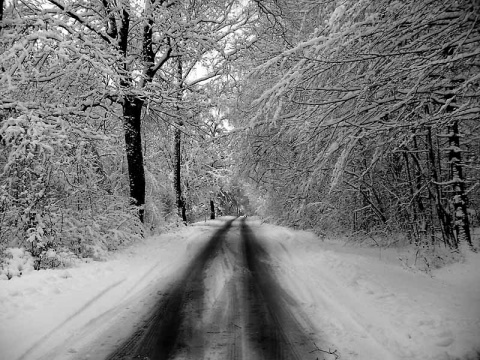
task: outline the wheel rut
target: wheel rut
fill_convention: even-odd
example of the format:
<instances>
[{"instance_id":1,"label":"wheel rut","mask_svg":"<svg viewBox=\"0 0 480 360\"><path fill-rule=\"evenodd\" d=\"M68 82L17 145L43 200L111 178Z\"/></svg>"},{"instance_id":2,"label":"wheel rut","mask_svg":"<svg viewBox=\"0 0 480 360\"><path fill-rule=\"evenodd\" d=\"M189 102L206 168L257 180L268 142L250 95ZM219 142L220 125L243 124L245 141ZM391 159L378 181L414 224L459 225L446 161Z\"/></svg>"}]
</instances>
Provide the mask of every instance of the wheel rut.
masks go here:
<instances>
[{"instance_id":1,"label":"wheel rut","mask_svg":"<svg viewBox=\"0 0 480 360\"><path fill-rule=\"evenodd\" d=\"M141 328L140 328L113 353L106 359L110 360L137 359L164 360L172 358L174 351L179 351L175 348L187 345L182 342L189 330L193 331L191 324L201 310L201 301L203 294L202 278L208 262L214 258L225 235L231 227L234 220L230 220L216 232L201 251L195 257L185 271L183 276L164 294L153 311L152 315Z\"/></svg>"},{"instance_id":2,"label":"wheel rut","mask_svg":"<svg viewBox=\"0 0 480 360\"><path fill-rule=\"evenodd\" d=\"M311 352L313 343L310 335L311 329L306 329L297 319L292 310L300 308L289 294L283 290L275 277L269 264L269 256L249 227L242 221L241 229L246 267L248 271L248 275L245 281L246 287L245 297L248 305L246 314L248 330L248 340L253 353L248 359L258 359L297 360L316 359Z\"/></svg>"}]
</instances>

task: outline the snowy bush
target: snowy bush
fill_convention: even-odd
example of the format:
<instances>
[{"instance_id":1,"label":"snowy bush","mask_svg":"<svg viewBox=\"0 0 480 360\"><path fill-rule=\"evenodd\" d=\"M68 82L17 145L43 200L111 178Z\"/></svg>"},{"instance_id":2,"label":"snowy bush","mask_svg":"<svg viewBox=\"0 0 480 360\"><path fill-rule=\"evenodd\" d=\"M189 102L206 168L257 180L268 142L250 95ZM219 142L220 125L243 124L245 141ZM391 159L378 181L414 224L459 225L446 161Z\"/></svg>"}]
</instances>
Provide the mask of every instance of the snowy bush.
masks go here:
<instances>
[{"instance_id":1,"label":"snowy bush","mask_svg":"<svg viewBox=\"0 0 480 360\"><path fill-rule=\"evenodd\" d=\"M101 259L106 251L118 249L122 245L139 238L142 232L142 227L134 211L127 206L123 209L113 209L106 206L103 213L87 210L81 211L62 208L49 208L49 212L35 212L14 220L15 212L7 213L5 217L8 220L1 225L10 225L9 233L14 236L9 238L8 244L21 245L34 259L34 269L49 268L68 265L72 257L79 258L90 257L96 259ZM3 239L2 245L6 246L7 239Z\"/></svg>"},{"instance_id":2,"label":"snowy bush","mask_svg":"<svg viewBox=\"0 0 480 360\"><path fill-rule=\"evenodd\" d=\"M29 252L22 248L9 248L4 250L2 256L4 259L3 263L1 263L0 272L0 280L11 279L12 277L19 276L34 269L34 259Z\"/></svg>"},{"instance_id":3,"label":"snowy bush","mask_svg":"<svg viewBox=\"0 0 480 360\"><path fill-rule=\"evenodd\" d=\"M68 265L73 257L80 258L86 257L101 258L106 251L114 249L141 236L143 229L125 191L125 182L121 173L122 155L115 138L96 135L84 129L80 132L77 127L62 121L51 122L39 116L22 114L9 117L1 122L0 130L1 148L0 164L3 171L0 175L0 249L11 247L23 248L34 259L32 266L36 269L49 268ZM101 156L102 152L108 152L109 156ZM8 259L12 254L4 252Z\"/></svg>"}]
</instances>

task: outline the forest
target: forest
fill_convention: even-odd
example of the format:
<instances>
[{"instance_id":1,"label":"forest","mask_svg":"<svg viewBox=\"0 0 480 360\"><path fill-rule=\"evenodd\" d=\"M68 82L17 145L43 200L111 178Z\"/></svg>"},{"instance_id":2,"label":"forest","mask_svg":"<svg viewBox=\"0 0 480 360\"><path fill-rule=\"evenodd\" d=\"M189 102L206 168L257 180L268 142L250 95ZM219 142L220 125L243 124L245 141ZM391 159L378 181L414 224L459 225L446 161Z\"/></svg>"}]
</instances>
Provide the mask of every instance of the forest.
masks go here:
<instances>
[{"instance_id":1,"label":"forest","mask_svg":"<svg viewBox=\"0 0 480 360\"><path fill-rule=\"evenodd\" d=\"M0 259L9 247L24 247L34 256L36 269L61 266L62 254L93 258L148 235L222 215L256 215L268 222L314 231L317 235L342 234L354 239L371 238L374 243L392 236L419 248L443 246L454 251L475 251L474 230L480 223L480 3L476 0L133 0L0 0Z\"/></svg>"}]
</instances>

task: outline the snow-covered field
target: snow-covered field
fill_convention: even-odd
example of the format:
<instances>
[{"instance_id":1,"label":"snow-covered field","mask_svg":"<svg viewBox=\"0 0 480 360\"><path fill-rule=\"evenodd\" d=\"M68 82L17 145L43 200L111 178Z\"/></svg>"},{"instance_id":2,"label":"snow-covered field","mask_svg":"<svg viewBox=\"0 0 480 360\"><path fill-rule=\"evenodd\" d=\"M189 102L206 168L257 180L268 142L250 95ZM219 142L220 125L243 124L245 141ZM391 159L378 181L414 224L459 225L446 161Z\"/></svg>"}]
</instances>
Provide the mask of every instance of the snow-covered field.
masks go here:
<instances>
[{"instance_id":1,"label":"snow-covered field","mask_svg":"<svg viewBox=\"0 0 480 360\"><path fill-rule=\"evenodd\" d=\"M257 236L267 242L269 251L277 268L282 284L292 292L303 305L312 322L330 343L334 344L344 359L371 360L404 359L417 360L478 359L480 347L480 255L470 253L464 263L457 263L431 272L431 274L406 268L398 257L398 249L383 249L348 246L338 241L321 241L312 234L270 225L264 225L256 228Z\"/></svg>"},{"instance_id":2,"label":"snow-covered field","mask_svg":"<svg viewBox=\"0 0 480 360\"><path fill-rule=\"evenodd\" d=\"M303 310L322 337L333 347L325 350L338 350L341 359L380 360L397 359L436 359L477 358L476 350L480 350L480 254L469 254L465 262L447 266L430 274L405 268L399 260L395 249L385 250L351 246L335 240L323 241L309 233L251 221L250 225L269 251L272 265L285 289L302 304ZM75 357L79 350L115 323L121 322L124 333L111 334L119 339L131 330L139 316L147 312L155 298L155 291L170 282L222 221L212 221L187 227L176 232L147 239L117 253L105 262L89 262L67 269L32 271L10 280L0 280L0 360L52 359L61 350ZM118 339L112 338L104 344L104 353L98 352L98 358L109 352Z\"/></svg>"}]
</instances>

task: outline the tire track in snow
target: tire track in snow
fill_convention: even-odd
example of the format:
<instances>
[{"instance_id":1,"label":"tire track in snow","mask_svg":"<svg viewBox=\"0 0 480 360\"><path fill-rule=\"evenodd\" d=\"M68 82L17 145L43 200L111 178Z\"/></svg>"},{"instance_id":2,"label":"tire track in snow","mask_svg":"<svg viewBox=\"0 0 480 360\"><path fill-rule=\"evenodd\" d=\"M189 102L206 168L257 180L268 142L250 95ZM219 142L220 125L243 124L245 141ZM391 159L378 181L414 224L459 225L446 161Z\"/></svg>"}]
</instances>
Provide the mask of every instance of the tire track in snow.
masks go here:
<instances>
[{"instance_id":1,"label":"tire track in snow","mask_svg":"<svg viewBox=\"0 0 480 360\"><path fill-rule=\"evenodd\" d=\"M113 289L125 281L125 277L124 279L120 280L106 288L100 292L69 317L41 338L26 351L22 356L17 359L20 360L24 360L28 359L28 357L35 349L44 344L46 340L50 338L53 334L60 330L69 322L75 318L93 304L97 302L100 298Z\"/></svg>"},{"instance_id":2,"label":"tire track in snow","mask_svg":"<svg viewBox=\"0 0 480 360\"><path fill-rule=\"evenodd\" d=\"M250 353L246 359L291 360L314 360L318 357L311 351L315 349L310 335L311 329L305 329L292 311L295 307L298 311L299 306L291 296L281 288L273 274L271 268L268 264L269 256L243 218L241 226L241 232L244 249L245 262L248 274L245 280L245 298L247 311L246 316L246 328L248 346Z\"/></svg>"},{"instance_id":3,"label":"tire track in snow","mask_svg":"<svg viewBox=\"0 0 480 360\"><path fill-rule=\"evenodd\" d=\"M179 346L184 346L179 342L181 327L186 321L191 322L187 317L184 310L185 306L197 307L197 312L201 311L201 301L203 297L203 275L207 264L215 256L221 242L231 226L234 220L230 220L216 232L187 268L179 281L172 286L159 302L150 318L128 339L113 353L109 356L107 360L146 359L154 359L158 360L169 359Z\"/></svg>"}]
</instances>

